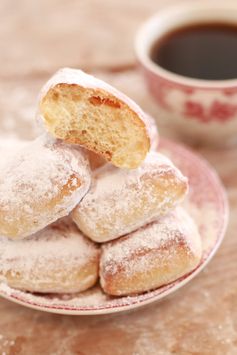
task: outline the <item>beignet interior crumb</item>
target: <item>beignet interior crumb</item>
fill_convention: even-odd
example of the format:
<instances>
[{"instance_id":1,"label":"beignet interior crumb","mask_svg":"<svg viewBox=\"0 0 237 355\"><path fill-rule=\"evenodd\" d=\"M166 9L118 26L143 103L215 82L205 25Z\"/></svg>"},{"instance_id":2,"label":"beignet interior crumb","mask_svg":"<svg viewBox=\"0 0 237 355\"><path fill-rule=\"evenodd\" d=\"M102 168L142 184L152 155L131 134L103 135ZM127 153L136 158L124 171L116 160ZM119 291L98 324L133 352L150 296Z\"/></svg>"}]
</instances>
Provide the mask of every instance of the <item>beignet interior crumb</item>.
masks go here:
<instances>
[{"instance_id":1,"label":"beignet interior crumb","mask_svg":"<svg viewBox=\"0 0 237 355\"><path fill-rule=\"evenodd\" d=\"M62 84L57 85L50 89L40 103L41 114L48 130L52 134L56 137L64 140L69 143L78 144L103 156L107 161L111 161L115 166L126 168L135 168L139 166L144 159L150 147L150 142L147 133L145 125L135 112L130 109L126 104L107 92L102 90L84 88L75 84Z\"/></svg>"}]
</instances>

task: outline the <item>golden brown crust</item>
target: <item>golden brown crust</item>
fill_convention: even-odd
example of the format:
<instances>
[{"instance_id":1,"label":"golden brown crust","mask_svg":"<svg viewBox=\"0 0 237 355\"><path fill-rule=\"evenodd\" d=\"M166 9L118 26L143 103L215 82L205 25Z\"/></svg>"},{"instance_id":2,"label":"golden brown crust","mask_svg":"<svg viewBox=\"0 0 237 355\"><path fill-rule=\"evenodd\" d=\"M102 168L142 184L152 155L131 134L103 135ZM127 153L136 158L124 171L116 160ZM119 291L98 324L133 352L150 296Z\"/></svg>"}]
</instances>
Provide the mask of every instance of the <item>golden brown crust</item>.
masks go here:
<instances>
[{"instance_id":1,"label":"golden brown crust","mask_svg":"<svg viewBox=\"0 0 237 355\"><path fill-rule=\"evenodd\" d=\"M0 238L0 247L2 252L0 256L0 279L7 283L10 287L31 292L48 293L71 293L83 291L93 286L96 282L98 278L99 258L99 250L95 244L87 240L71 222L61 220L28 238L20 241L11 241L4 238Z\"/></svg>"},{"instance_id":2,"label":"golden brown crust","mask_svg":"<svg viewBox=\"0 0 237 355\"><path fill-rule=\"evenodd\" d=\"M9 287L25 291L36 293L76 293L84 291L94 286L98 279L98 269L99 259L98 257L84 265L83 268L79 269L75 267L62 268L62 263L55 263L55 268L51 273L42 269L37 269L32 273L32 277L34 277L34 283L30 278L26 278L24 272L15 271L14 269L4 274L0 271L0 280L2 279L6 282Z\"/></svg>"},{"instance_id":3,"label":"golden brown crust","mask_svg":"<svg viewBox=\"0 0 237 355\"><path fill-rule=\"evenodd\" d=\"M92 151L88 151L88 157L90 164L91 170L93 171L103 166L107 163L105 159L99 155L95 153Z\"/></svg>"},{"instance_id":4,"label":"golden brown crust","mask_svg":"<svg viewBox=\"0 0 237 355\"><path fill-rule=\"evenodd\" d=\"M171 282L188 273L196 267L200 261L201 257L201 240L194 224L190 219L185 212L180 210L169 215L128 235L110 243L102 247L102 253L100 265L100 270L101 284L104 291L109 294L119 296L136 294L151 290Z\"/></svg>"},{"instance_id":5,"label":"golden brown crust","mask_svg":"<svg viewBox=\"0 0 237 355\"><path fill-rule=\"evenodd\" d=\"M72 217L82 232L96 242L105 242L131 232L149 222L166 213L176 205L182 201L188 189L188 184L187 180L171 162L162 155L155 152L148 153L146 160L138 170L126 171L118 169L108 165L95 172L94 181L88 193L72 213Z\"/></svg>"},{"instance_id":6,"label":"golden brown crust","mask_svg":"<svg viewBox=\"0 0 237 355\"><path fill-rule=\"evenodd\" d=\"M6 236L13 239L19 239L24 238L38 231L59 218L68 215L85 194L88 190L90 183L90 173L89 164L87 159L82 151L66 145L60 142L48 141L47 137L43 136L33 141L27 142L23 147L14 152L10 158L1 161L0 188L0 235Z\"/></svg>"}]
</instances>

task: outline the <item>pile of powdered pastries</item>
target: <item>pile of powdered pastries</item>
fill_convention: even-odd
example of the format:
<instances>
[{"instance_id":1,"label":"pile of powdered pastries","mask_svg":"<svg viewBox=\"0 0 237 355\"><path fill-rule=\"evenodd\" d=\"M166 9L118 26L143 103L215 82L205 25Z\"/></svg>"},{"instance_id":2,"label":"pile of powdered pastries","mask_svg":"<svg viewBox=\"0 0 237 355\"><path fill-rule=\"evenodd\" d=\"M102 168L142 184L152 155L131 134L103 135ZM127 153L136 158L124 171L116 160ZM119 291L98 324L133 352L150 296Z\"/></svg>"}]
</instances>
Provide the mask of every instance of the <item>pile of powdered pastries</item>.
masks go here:
<instances>
[{"instance_id":1,"label":"pile of powdered pastries","mask_svg":"<svg viewBox=\"0 0 237 355\"><path fill-rule=\"evenodd\" d=\"M201 260L202 250L200 237L194 222L180 204L188 192L188 181L169 159L158 152L158 133L154 122L130 99L107 84L78 70L62 69L52 77L43 89L39 99L37 118L45 132L34 141L20 142L2 151L0 181L0 281L15 289L40 293L77 293L86 290L99 282L105 294L117 296L139 294L169 283L187 274L197 267Z\"/></svg>"}]
</instances>

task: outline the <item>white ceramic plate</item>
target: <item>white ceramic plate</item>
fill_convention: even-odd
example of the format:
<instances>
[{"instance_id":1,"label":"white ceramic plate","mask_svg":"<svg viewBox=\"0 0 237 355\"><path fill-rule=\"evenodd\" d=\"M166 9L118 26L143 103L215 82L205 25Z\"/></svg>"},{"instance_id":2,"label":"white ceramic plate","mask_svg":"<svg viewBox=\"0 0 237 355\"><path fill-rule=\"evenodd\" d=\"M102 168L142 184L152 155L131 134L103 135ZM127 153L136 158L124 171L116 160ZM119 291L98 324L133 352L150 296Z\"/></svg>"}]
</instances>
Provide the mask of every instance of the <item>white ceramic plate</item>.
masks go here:
<instances>
[{"instance_id":1,"label":"white ceramic plate","mask_svg":"<svg viewBox=\"0 0 237 355\"><path fill-rule=\"evenodd\" d=\"M217 175L207 162L186 148L169 140L161 139L159 150L169 156L173 161L189 179L190 185L190 192L184 204L198 225L203 244L203 256L199 265L195 270L174 282L150 292L137 296L115 298L106 296L101 290L99 286L95 287L88 291L79 294L58 296L59 295L45 295L33 294L12 289L3 284L0 284L0 295L7 299L25 306L31 308L54 313L78 315L88 315L105 314L124 311L139 307L161 299L165 297L184 285L200 272L207 264L216 252L224 236L228 219L228 206L225 191Z\"/></svg>"}]
</instances>

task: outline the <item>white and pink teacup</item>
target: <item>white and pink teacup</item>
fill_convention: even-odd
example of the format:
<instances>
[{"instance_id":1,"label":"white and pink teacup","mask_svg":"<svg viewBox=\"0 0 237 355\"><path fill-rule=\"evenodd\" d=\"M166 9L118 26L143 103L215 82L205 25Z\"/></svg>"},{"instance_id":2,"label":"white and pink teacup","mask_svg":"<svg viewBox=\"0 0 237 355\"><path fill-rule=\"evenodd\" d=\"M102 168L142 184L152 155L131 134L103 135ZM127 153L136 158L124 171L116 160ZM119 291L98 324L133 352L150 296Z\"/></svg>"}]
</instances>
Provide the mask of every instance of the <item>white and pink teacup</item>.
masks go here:
<instances>
[{"instance_id":1,"label":"white and pink teacup","mask_svg":"<svg viewBox=\"0 0 237 355\"><path fill-rule=\"evenodd\" d=\"M168 33L178 28L195 24L217 22L237 25L237 1L228 2L224 1L220 3L208 0L201 3L190 2L185 3L162 10L146 22L140 29L136 37L135 46L137 56L146 80L148 87L158 106L159 110L157 117L158 123L165 120L186 141L190 143L199 143L221 145L225 145L237 142L237 78L225 80L213 80L195 79L176 74L163 68L152 61L150 54L154 43Z\"/></svg>"}]
</instances>

